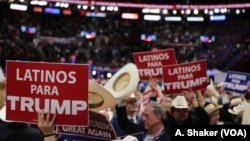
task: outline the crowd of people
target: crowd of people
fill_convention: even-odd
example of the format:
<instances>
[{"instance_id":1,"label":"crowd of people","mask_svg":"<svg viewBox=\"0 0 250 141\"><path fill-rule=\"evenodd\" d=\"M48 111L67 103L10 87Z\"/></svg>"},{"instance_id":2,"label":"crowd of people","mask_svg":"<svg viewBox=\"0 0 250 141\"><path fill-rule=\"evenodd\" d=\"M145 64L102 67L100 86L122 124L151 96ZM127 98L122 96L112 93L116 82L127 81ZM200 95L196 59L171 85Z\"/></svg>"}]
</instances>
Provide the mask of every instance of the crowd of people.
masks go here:
<instances>
[{"instance_id":1,"label":"crowd of people","mask_svg":"<svg viewBox=\"0 0 250 141\"><path fill-rule=\"evenodd\" d=\"M156 22L141 20L123 20L117 16L117 13L109 13L108 17L104 18L88 17L80 16L79 13L68 16L29 12L24 12L9 10L8 7L1 6L0 16L2 20L0 31L0 61L1 66L5 71L5 60L26 60L37 61L54 62L87 63L92 60L95 69L101 71L106 70L114 72L128 62L133 62L133 52L148 51L155 47L158 48L174 48L178 62L179 63L195 60L207 59L208 69L216 69L224 71L231 70L235 70L243 64L249 61L249 42L246 41L250 35L248 19L231 19L221 22L212 22L206 21L198 23L182 21L183 22L172 22L160 21ZM96 38L88 40L80 36L80 32L85 30L96 32ZM156 34L156 41L150 42L141 41L140 34ZM206 44L200 41L200 35L215 36L215 42ZM32 26L36 28L36 32L33 34L24 33L20 31L21 26Z\"/></svg>"},{"instance_id":2,"label":"crowd of people","mask_svg":"<svg viewBox=\"0 0 250 141\"><path fill-rule=\"evenodd\" d=\"M157 141L170 141L177 129L181 129L181 127L202 127L212 125L250 125L250 119L249 115L250 109L249 89L246 95L231 93L224 90L222 83L215 84L208 82L207 88L204 90L191 91L193 90L184 91L180 94L172 95L162 95L158 88L159 84L158 79L151 77L149 80L148 85L144 92L139 91L137 88L128 96L120 100L113 106L100 110L100 114L104 114L107 119L113 127L118 138L132 135L138 133L144 133L144 141L154 140ZM2 75L0 83L0 139L4 141L26 140L55 141L59 140L61 136L56 133L56 124L55 126L56 115L51 115L49 111L44 111L42 110L37 113L38 120L37 124L32 126L29 124L9 121L5 119L6 101L6 78ZM143 94L146 91L150 93L150 97L147 102L143 104ZM163 98L164 102L158 100L159 96ZM139 108L138 105L142 105Z\"/></svg>"}]
</instances>

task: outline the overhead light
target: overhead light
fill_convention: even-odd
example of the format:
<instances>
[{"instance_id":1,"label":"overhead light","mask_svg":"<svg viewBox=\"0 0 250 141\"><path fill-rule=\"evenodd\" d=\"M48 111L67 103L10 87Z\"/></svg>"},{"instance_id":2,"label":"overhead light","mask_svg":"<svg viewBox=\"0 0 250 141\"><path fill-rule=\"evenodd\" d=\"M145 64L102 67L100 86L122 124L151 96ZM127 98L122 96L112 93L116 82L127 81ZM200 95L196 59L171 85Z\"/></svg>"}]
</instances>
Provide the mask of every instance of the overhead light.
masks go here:
<instances>
[{"instance_id":1,"label":"overhead light","mask_svg":"<svg viewBox=\"0 0 250 141\"><path fill-rule=\"evenodd\" d=\"M191 16L193 17L187 17L187 21L196 22L200 22L204 21L204 17L197 17Z\"/></svg>"},{"instance_id":2,"label":"overhead light","mask_svg":"<svg viewBox=\"0 0 250 141\"><path fill-rule=\"evenodd\" d=\"M165 21L181 21L183 19L179 16L166 16L165 19Z\"/></svg>"},{"instance_id":3,"label":"overhead light","mask_svg":"<svg viewBox=\"0 0 250 141\"><path fill-rule=\"evenodd\" d=\"M123 18L121 19L128 19L135 20L139 19L139 14L137 13L122 13L121 17Z\"/></svg>"},{"instance_id":4,"label":"overhead light","mask_svg":"<svg viewBox=\"0 0 250 141\"><path fill-rule=\"evenodd\" d=\"M23 11L27 11L28 8L27 5L17 4L11 3L10 5L10 9L14 10Z\"/></svg>"},{"instance_id":5,"label":"overhead light","mask_svg":"<svg viewBox=\"0 0 250 141\"><path fill-rule=\"evenodd\" d=\"M210 17L210 21L225 21L226 20L226 16L224 15L211 15Z\"/></svg>"},{"instance_id":6,"label":"overhead light","mask_svg":"<svg viewBox=\"0 0 250 141\"><path fill-rule=\"evenodd\" d=\"M150 15L146 14L148 15L144 15L144 20L153 21L157 21L161 20L161 16L159 15Z\"/></svg>"}]
</instances>

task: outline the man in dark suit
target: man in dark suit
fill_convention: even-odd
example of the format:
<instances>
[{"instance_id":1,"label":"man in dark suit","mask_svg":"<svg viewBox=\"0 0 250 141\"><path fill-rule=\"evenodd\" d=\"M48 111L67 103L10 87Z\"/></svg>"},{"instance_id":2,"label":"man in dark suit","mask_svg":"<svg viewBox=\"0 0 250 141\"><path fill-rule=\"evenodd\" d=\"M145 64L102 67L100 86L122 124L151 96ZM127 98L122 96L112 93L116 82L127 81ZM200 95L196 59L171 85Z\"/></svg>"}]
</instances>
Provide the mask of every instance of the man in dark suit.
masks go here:
<instances>
[{"instance_id":1,"label":"man in dark suit","mask_svg":"<svg viewBox=\"0 0 250 141\"><path fill-rule=\"evenodd\" d=\"M142 116L143 120L144 121L138 124L137 124L130 122L128 118L124 107L117 105L116 108L118 122L121 128L128 133L131 134L137 133L144 132L145 136L144 137L144 141L150 140L159 141L170 141L170 134L169 129L164 126L164 122L166 121L166 111L163 107L163 106L158 103L154 101L151 101L145 105Z\"/></svg>"},{"instance_id":2,"label":"man in dark suit","mask_svg":"<svg viewBox=\"0 0 250 141\"><path fill-rule=\"evenodd\" d=\"M120 105L118 106L124 107L120 109L122 109L125 114L126 112L126 117L127 117L129 121L135 124L141 124L143 122L142 119L141 115L138 114L137 101L136 97L132 94L132 95L124 100L124 103L120 102ZM130 134L122 129L121 128L118 122L118 118L117 115L114 115L111 120L111 123L113 127L116 132L117 136L125 136Z\"/></svg>"}]
</instances>

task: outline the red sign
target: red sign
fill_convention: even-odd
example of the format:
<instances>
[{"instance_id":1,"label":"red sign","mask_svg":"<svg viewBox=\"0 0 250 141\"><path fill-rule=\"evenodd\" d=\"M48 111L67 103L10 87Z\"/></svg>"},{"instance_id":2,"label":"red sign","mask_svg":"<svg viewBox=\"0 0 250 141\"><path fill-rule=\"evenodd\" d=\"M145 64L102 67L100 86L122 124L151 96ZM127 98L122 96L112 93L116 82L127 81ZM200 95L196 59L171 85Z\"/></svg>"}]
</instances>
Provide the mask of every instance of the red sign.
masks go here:
<instances>
[{"instance_id":1,"label":"red sign","mask_svg":"<svg viewBox=\"0 0 250 141\"><path fill-rule=\"evenodd\" d=\"M173 65L163 66L163 74L164 88L165 94L172 94L181 93L185 90L189 90L190 87L193 90L198 90L205 89L207 85L207 74L206 70L207 70L206 60L200 60L202 61L197 61L188 63L178 64Z\"/></svg>"},{"instance_id":2,"label":"red sign","mask_svg":"<svg viewBox=\"0 0 250 141\"><path fill-rule=\"evenodd\" d=\"M157 78L162 79L163 72L162 71L162 66L167 65L176 64L177 61L176 60L174 49L166 49L164 50L160 50L144 52L139 52L133 53L133 56L135 63L137 66L139 72L140 80L149 80L149 77L152 76Z\"/></svg>"},{"instance_id":3,"label":"red sign","mask_svg":"<svg viewBox=\"0 0 250 141\"><path fill-rule=\"evenodd\" d=\"M89 125L88 127L74 126L58 126L57 128L57 132L60 134L79 135L78 136L92 137L95 138L112 140L116 139L116 134L111 124L103 114L97 113L93 111L89 110Z\"/></svg>"},{"instance_id":4,"label":"red sign","mask_svg":"<svg viewBox=\"0 0 250 141\"><path fill-rule=\"evenodd\" d=\"M6 92L6 120L33 123L37 123L37 112L41 110L48 111L52 114L56 114L57 118L55 122L56 125L77 125L88 126L88 65L76 64L51 63L31 62L11 61L7 61L7 72L6 81L7 85Z\"/></svg>"}]
</instances>

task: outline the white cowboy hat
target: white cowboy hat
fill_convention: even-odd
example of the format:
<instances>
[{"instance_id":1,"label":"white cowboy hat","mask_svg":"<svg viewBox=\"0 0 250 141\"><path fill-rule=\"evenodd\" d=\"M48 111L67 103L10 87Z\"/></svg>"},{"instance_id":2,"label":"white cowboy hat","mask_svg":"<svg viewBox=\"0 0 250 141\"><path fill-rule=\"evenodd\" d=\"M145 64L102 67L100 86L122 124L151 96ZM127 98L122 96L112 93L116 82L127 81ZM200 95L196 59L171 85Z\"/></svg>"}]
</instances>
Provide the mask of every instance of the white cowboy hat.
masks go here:
<instances>
[{"instance_id":1,"label":"white cowboy hat","mask_svg":"<svg viewBox=\"0 0 250 141\"><path fill-rule=\"evenodd\" d=\"M243 102L239 104L238 105L233 107L230 109L228 109L228 112L234 115L237 115L243 111L244 111L247 106L247 103Z\"/></svg>"},{"instance_id":2,"label":"white cowboy hat","mask_svg":"<svg viewBox=\"0 0 250 141\"><path fill-rule=\"evenodd\" d=\"M136 65L132 63L127 63L127 64L118 70L104 85L104 89L105 88L113 95L116 100L120 100L124 99L134 92L137 88L139 81L139 73Z\"/></svg>"},{"instance_id":3,"label":"white cowboy hat","mask_svg":"<svg viewBox=\"0 0 250 141\"><path fill-rule=\"evenodd\" d=\"M242 119L242 123L240 124L245 125L250 125L250 104L248 103L245 108L243 112Z\"/></svg>"},{"instance_id":4,"label":"white cowboy hat","mask_svg":"<svg viewBox=\"0 0 250 141\"><path fill-rule=\"evenodd\" d=\"M207 89L213 96L218 97L219 97L220 94L219 93L216 89L212 79L210 79L210 83L211 84L207 85Z\"/></svg>"},{"instance_id":5,"label":"white cowboy hat","mask_svg":"<svg viewBox=\"0 0 250 141\"><path fill-rule=\"evenodd\" d=\"M241 97L235 97L231 99L230 102L230 107L232 107L236 106L244 101L242 99Z\"/></svg>"},{"instance_id":6,"label":"white cowboy hat","mask_svg":"<svg viewBox=\"0 0 250 141\"><path fill-rule=\"evenodd\" d=\"M126 137L121 140L123 141L138 141L138 139L136 137L129 135L127 136Z\"/></svg>"},{"instance_id":7,"label":"white cowboy hat","mask_svg":"<svg viewBox=\"0 0 250 141\"><path fill-rule=\"evenodd\" d=\"M212 103L209 103L209 104L204 107L206 108L204 108L206 112L210 115L216 111L222 108L224 106L220 105L216 105Z\"/></svg>"},{"instance_id":8,"label":"white cowboy hat","mask_svg":"<svg viewBox=\"0 0 250 141\"><path fill-rule=\"evenodd\" d=\"M121 139L111 140L114 141L138 141L138 140L135 136L127 135L125 138Z\"/></svg>"},{"instance_id":9,"label":"white cowboy hat","mask_svg":"<svg viewBox=\"0 0 250 141\"><path fill-rule=\"evenodd\" d=\"M188 109L189 108L188 105L187 101L185 97L186 96L179 95L177 96L173 99L172 104L171 106L177 109Z\"/></svg>"},{"instance_id":10,"label":"white cowboy hat","mask_svg":"<svg viewBox=\"0 0 250 141\"><path fill-rule=\"evenodd\" d=\"M88 99L89 109L90 109L97 112L111 107L115 106L116 102L116 101L112 94L101 85L94 80L89 80L88 91Z\"/></svg>"}]
</instances>

